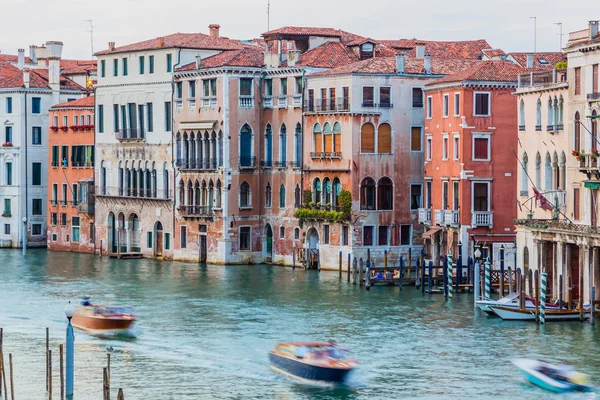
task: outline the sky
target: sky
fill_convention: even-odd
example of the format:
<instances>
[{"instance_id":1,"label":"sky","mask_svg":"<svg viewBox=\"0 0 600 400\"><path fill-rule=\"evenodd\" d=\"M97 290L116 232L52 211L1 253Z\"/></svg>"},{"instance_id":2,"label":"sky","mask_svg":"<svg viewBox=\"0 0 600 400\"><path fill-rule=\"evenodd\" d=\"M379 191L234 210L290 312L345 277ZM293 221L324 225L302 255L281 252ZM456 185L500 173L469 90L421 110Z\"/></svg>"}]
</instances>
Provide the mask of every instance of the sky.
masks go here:
<instances>
[{"instance_id":1,"label":"sky","mask_svg":"<svg viewBox=\"0 0 600 400\"><path fill-rule=\"evenodd\" d=\"M369 0L270 0L270 29L285 26L310 26L338 28L375 39L416 38L430 40L455 40L486 39L493 48L500 48L507 51L534 51L534 21L537 25L537 51L558 51L560 47L558 21L563 23L563 44L567 42L569 32L586 28L588 19L595 18L600 19L600 14L586 16L587 10L598 9L591 0L455 0L451 1ZM63 58L87 59L91 58L91 43L88 20L93 20L94 52L106 49L110 40L119 46L178 32L197 32L208 33L208 25L214 23L221 24L221 35L234 39L246 39L258 37L268 29L267 0L94 0L2 0L2 11L0 17L0 53L16 55L18 47L28 49L31 44L39 45L49 40L58 40L64 43Z\"/></svg>"}]
</instances>

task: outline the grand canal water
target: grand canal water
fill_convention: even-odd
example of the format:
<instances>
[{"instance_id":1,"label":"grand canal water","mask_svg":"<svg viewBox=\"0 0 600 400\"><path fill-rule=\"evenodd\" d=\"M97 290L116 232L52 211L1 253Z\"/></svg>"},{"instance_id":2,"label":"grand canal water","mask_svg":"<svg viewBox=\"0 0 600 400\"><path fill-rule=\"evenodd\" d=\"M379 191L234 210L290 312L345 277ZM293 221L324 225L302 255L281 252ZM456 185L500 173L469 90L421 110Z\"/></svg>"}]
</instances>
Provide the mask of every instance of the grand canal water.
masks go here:
<instances>
[{"instance_id":1,"label":"grand canal water","mask_svg":"<svg viewBox=\"0 0 600 400\"><path fill-rule=\"evenodd\" d=\"M507 323L474 312L472 295L461 294L449 301L438 295L423 295L413 288L373 288L369 293L338 279L337 273L295 270L265 266L203 266L181 263L162 263L149 260L116 260L85 255L29 250L25 260L18 251L2 250L0 254L0 326L4 328L4 353L13 352L16 399L44 399L45 328L49 327L54 358L54 387L58 388L58 344L64 341L65 321L63 310L68 300L77 302L82 295L90 295L95 302L133 305L139 316L135 339L105 339L76 332L75 380L76 400L101 399L102 369L105 364L107 343L112 346L112 388L124 387L126 400L159 399L390 399L413 398L463 399L524 399L561 398L524 383L510 363L510 358L523 356L552 360L567 360L600 381L600 360L597 349L600 328L580 323L550 324L542 328L530 323ZM349 347L360 364L347 386L327 387L301 384L272 372L268 367L267 352L279 341L333 339ZM591 398L593 393L570 398Z\"/></svg>"}]
</instances>

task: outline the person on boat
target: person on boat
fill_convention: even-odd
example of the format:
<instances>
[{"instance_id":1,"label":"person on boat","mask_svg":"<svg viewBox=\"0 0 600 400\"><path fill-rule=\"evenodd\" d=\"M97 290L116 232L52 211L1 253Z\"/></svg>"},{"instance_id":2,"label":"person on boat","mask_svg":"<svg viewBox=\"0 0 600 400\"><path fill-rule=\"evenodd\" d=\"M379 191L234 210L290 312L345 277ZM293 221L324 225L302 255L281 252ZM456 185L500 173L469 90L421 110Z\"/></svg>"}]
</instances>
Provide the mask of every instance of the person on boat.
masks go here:
<instances>
[{"instance_id":1,"label":"person on boat","mask_svg":"<svg viewBox=\"0 0 600 400\"><path fill-rule=\"evenodd\" d=\"M383 278L383 276L382 272L379 272L376 277L376 278L381 279Z\"/></svg>"},{"instance_id":2,"label":"person on boat","mask_svg":"<svg viewBox=\"0 0 600 400\"><path fill-rule=\"evenodd\" d=\"M90 306L92 305L90 301L89 302L89 297L84 297L81 303L82 306Z\"/></svg>"}]
</instances>

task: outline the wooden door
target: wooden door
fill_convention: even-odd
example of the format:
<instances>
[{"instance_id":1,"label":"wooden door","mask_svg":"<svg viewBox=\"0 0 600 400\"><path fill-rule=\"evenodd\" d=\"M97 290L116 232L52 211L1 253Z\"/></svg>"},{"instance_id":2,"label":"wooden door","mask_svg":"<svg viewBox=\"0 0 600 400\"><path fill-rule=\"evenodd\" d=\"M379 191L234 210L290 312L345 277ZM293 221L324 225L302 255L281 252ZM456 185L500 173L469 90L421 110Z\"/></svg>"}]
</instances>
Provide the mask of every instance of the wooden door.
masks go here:
<instances>
[{"instance_id":1,"label":"wooden door","mask_svg":"<svg viewBox=\"0 0 600 400\"><path fill-rule=\"evenodd\" d=\"M205 235L200 235L200 263L206 263L207 257L207 236Z\"/></svg>"}]
</instances>

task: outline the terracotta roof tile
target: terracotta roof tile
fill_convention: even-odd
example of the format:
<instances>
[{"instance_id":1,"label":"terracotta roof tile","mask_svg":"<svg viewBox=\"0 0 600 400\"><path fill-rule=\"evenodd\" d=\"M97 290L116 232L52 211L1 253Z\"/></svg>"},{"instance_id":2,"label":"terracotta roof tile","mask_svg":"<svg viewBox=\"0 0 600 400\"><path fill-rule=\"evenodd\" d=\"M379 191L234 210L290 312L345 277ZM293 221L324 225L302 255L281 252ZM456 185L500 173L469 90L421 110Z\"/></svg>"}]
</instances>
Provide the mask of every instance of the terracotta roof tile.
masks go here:
<instances>
[{"instance_id":1,"label":"terracotta roof tile","mask_svg":"<svg viewBox=\"0 0 600 400\"><path fill-rule=\"evenodd\" d=\"M351 50L339 42L327 42L313 49L301 54L298 65L319 68L333 68L359 61L359 57Z\"/></svg>"},{"instance_id":2,"label":"terracotta roof tile","mask_svg":"<svg viewBox=\"0 0 600 400\"><path fill-rule=\"evenodd\" d=\"M18 61L18 55L1 54L0 52L0 62L10 62L17 63ZM25 57L25 63L31 63L31 61L30 57Z\"/></svg>"},{"instance_id":3,"label":"terracotta roof tile","mask_svg":"<svg viewBox=\"0 0 600 400\"><path fill-rule=\"evenodd\" d=\"M345 44L360 39L365 39L364 37L352 33L337 29L331 28L307 27L298 27L288 26L266 32L261 35L265 38L287 36L312 36L331 37L340 38L340 41Z\"/></svg>"},{"instance_id":4,"label":"terracotta roof tile","mask_svg":"<svg viewBox=\"0 0 600 400\"><path fill-rule=\"evenodd\" d=\"M415 56L415 49L417 45L424 45L426 53L430 54L434 58L461 59L461 58L472 59L481 59L482 51L491 48L487 41L482 39L478 40L462 41L431 41L412 39L402 39L398 40L380 40L379 42L389 47L400 50L409 50L408 56Z\"/></svg>"},{"instance_id":5,"label":"terracotta roof tile","mask_svg":"<svg viewBox=\"0 0 600 400\"><path fill-rule=\"evenodd\" d=\"M541 68L552 69L557 63L561 61L566 60L566 55L561 52L536 52L538 53L533 53L534 57L534 61L533 68ZM520 67L527 67L527 56L532 53L520 52L514 52L507 55L515 60ZM542 60L548 61L545 65L539 61Z\"/></svg>"},{"instance_id":6,"label":"terracotta roof tile","mask_svg":"<svg viewBox=\"0 0 600 400\"><path fill-rule=\"evenodd\" d=\"M468 68L456 73L444 77L428 83L426 86L436 85L442 83L462 82L466 81L491 82L512 82L516 83L518 80L518 75L528 70L517 65L510 61L505 61L482 61Z\"/></svg>"},{"instance_id":7,"label":"terracotta roof tile","mask_svg":"<svg viewBox=\"0 0 600 400\"><path fill-rule=\"evenodd\" d=\"M80 99L75 100L62 103L54 105L51 109L64 108L93 108L94 106L94 96L88 96Z\"/></svg>"},{"instance_id":8,"label":"terracotta roof tile","mask_svg":"<svg viewBox=\"0 0 600 400\"><path fill-rule=\"evenodd\" d=\"M19 88L24 86L23 73L19 68L8 63L0 63L0 88ZM48 69L30 69L30 88L49 88L48 83ZM61 75L60 82L62 90L78 90L85 91L85 88L84 88L73 81Z\"/></svg>"},{"instance_id":9,"label":"terracotta roof tile","mask_svg":"<svg viewBox=\"0 0 600 400\"><path fill-rule=\"evenodd\" d=\"M239 41L220 37L215 39L209 35L198 33L177 33L164 36L164 46L159 46L158 39L156 38L123 46L117 47L112 51L108 50L104 50L96 53L96 55L103 55L127 52L150 50L165 48L182 48L199 49L222 50L234 50L244 48L246 45Z\"/></svg>"},{"instance_id":10,"label":"terracotta roof tile","mask_svg":"<svg viewBox=\"0 0 600 400\"><path fill-rule=\"evenodd\" d=\"M246 48L239 50L225 51L216 55L205 58L201 60L201 68L204 69L215 68L224 66L241 67L251 67L260 68L264 66L264 56L262 51L258 48L254 49L250 48ZM178 71L188 71L196 69L196 62L194 61L178 69Z\"/></svg>"},{"instance_id":11,"label":"terracotta roof tile","mask_svg":"<svg viewBox=\"0 0 600 400\"><path fill-rule=\"evenodd\" d=\"M97 60L69 60L63 59L60 61L61 69L61 73L66 75L73 74L84 74L88 71L97 71Z\"/></svg>"},{"instance_id":12,"label":"terracotta roof tile","mask_svg":"<svg viewBox=\"0 0 600 400\"><path fill-rule=\"evenodd\" d=\"M499 49L484 49L483 52L487 57L491 58L498 57L502 57L506 56L506 54L503 50Z\"/></svg>"}]
</instances>

